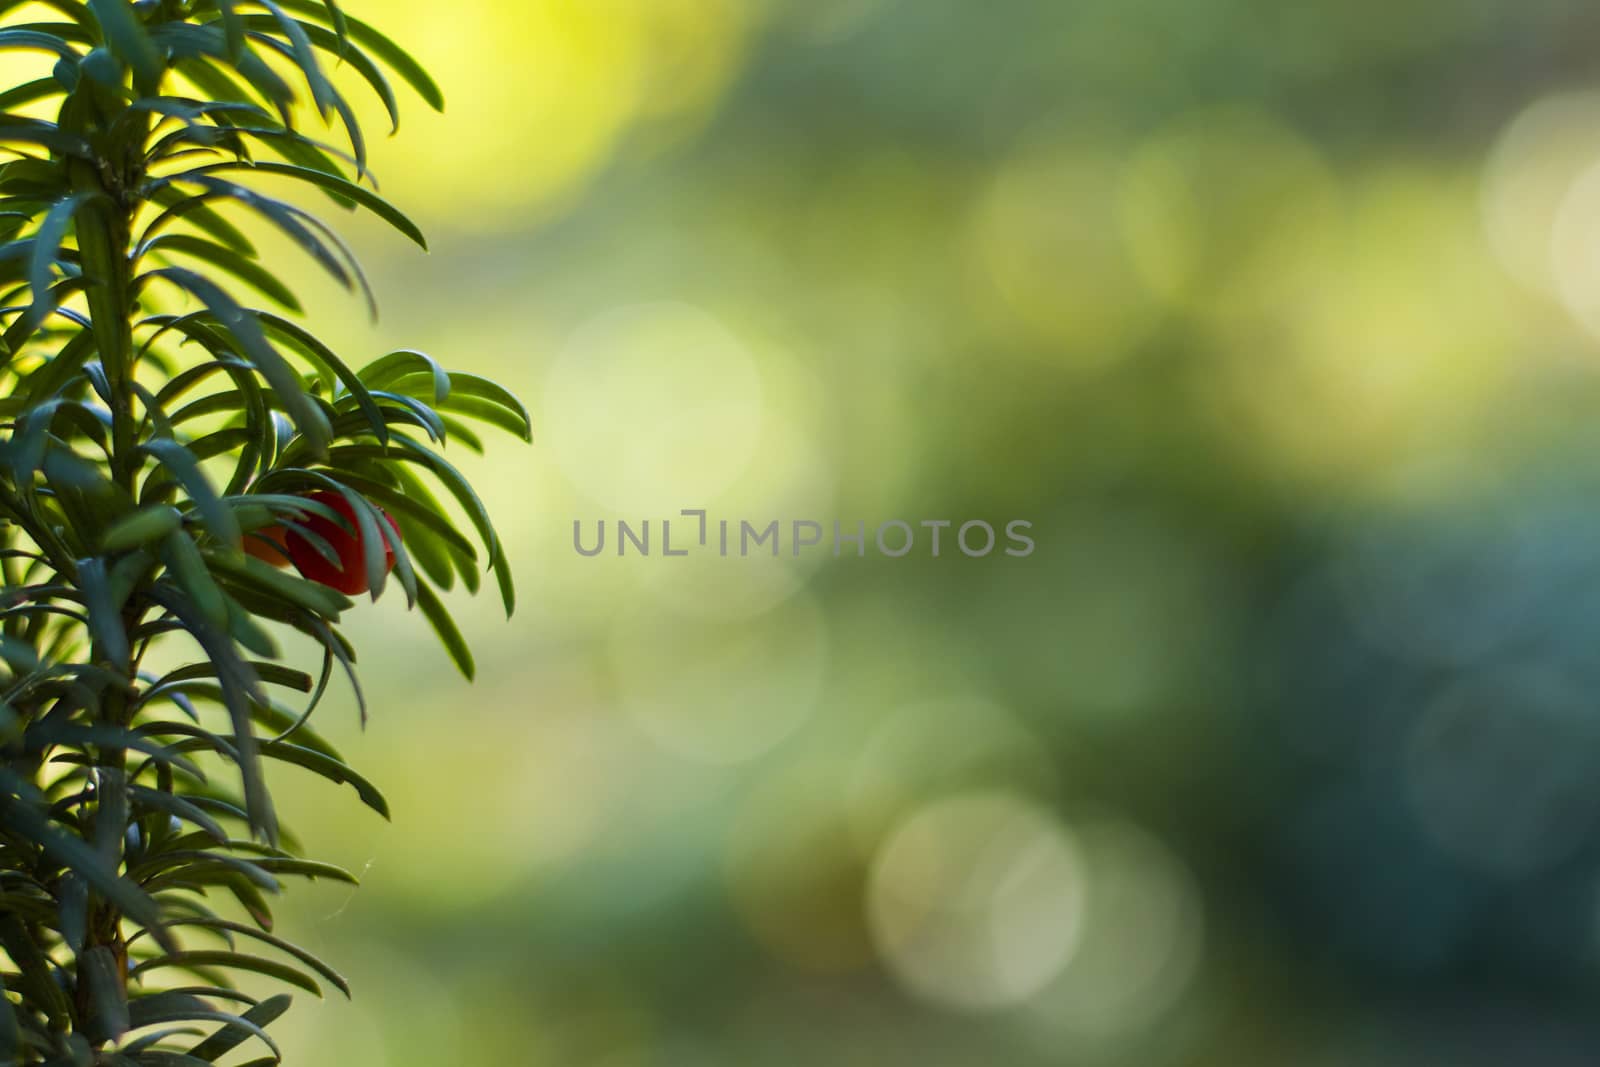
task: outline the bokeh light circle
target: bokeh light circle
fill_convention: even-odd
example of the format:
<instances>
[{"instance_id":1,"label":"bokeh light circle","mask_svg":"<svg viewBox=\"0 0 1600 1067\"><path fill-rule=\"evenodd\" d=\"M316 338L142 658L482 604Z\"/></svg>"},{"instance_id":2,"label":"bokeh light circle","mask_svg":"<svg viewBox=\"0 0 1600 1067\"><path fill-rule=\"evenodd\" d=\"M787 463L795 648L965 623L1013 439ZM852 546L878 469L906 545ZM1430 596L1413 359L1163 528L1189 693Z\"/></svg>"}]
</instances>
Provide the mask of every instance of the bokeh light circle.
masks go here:
<instances>
[{"instance_id":1,"label":"bokeh light circle","mask_svg":"<svg viewBox=\"0 0 1600 1067\"><path fill-rule=\"evenodd\" d=\"M565 476L586 496L630 521L671 515L715 496L735 481L750 464L762 427L762 386L754 361L746 347L716 318L695 306L674 302L658 302L621 307L594 317L574 332L546 379L543 400L544 437Z\"/></svg>"},{"instance_id":2,"label":"bokeh light circle","mask_svg":"<svg viewBox=\"0 0 1600 1067\"><path fill-rule=\"evenodd\" d=\"M1003 786L1013 791L1045 796L1057 786L1059 774L1054 758L1038 736L1011 711L986 698L953 693L943 698L913 701L890 711L861 745L845 789L852 835L862 853L871 853L886 832L923 805L941 796Z\"/></svg>"},{"instance_id":3,"label":"bokeh light circle","mask_svg":"<svg viewBox=\"0 0 1600 1067\"><path fill-rule=\"evenodd\" d=\"M1047 985L1070 960L1080 937L1084 898L1084 870L1077 843L1061 822L1040 806L1005 792L976 792L940 800L918 811L889 837L874 860L868 891L868 924L883 962L910 992L940 1006L967 1011L993 1011L1023 1003Z\"/></svg>"},{"instance_id":4,"label":"bokeh light circle","mask_svg":"<svg viewBox=\"0 0 1600 1067\"><path fill-rule=\"evenodd\" d=\"M1142 1030L1170 1010L1193 981L1201 963L1204 940L1203 908L1198 886L1185 864L1158 838L1121 817L1107 816L1076 823L1076 836L1088 875L1083 934L1073 959L1048 989L1029 1006L1030 1022L1046 1034L1063 1032L1106 1040Z\"/></svg>"},{"instance_id":5,"label":"bokeh light circle","mask_svg":"<svg viewBox=\"0 0 1600 1067\"><path fill-rule=\"evenodd\" d=\"M1572 182L1556 211L1550 238L1551 259L1557 289L1563 305L1573 317L1594 336L1600 337L1600 159L1597 159Z\"/></svg>"},{"instance_id":6,"label":"bokeh light circle","mask_svg":"<svg viewBox=\"0 0 1600 1067\"><path fill-rule=\"evenodd\" d=\"M1268 113L1249 107L1193 112L1145 141L1135 152L1124 173L1118 200L1123 229L1134 261L1154 291L1190 313L1209 318L1258 314L1298 294L1317 279L1323 247L1335 234L1339 195L1338 182L1313 145Z\"/></svg>"},{"instance_id":7,"label":"bokeh light circle","mask_svg":"<svg viewBox=\"0 0 1600 1067\"><path fill-rule=\"evenodd\" d=\"M974 215L975 260L1004 310L1007 331L1021 327L1047 344L1038 347L1054 360L1088 371L1120 359L1148 334L1157 319L1157 310L1130 257L1114 213L1082 206L1114 202L1123 161L1111 147L1045 143L1024 150L997 171Z\"/></svg>"},{"instance_id":8,"label":"bokeh light circle","mask_svg":"<svg viewBox=\"0 0 1600 1067\"><path fill-rule=\"evenodd\" d=\"M1576 180L1600 160L1600 91L1554 94L1538 100L1515 117L1498 137L1482 173L1480 200L1485 234L1502 266L1529 287L1553 296L1558 292L1559 256L1555 253L1559 216Z\"/></svg>"}]
</instances>

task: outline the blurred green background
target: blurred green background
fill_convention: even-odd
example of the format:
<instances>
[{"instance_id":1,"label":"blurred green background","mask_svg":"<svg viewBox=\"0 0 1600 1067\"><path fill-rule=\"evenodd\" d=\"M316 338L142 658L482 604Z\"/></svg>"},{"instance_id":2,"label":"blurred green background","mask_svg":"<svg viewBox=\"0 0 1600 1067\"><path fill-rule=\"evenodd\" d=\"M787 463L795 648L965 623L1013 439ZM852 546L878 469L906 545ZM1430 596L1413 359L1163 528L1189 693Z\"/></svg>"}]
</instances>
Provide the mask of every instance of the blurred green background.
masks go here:
<instances>
[{"instance_id":1,"label":"blurred green background","mask_svg":"<svg viewBox=\"0 0 1600 1067\"><path fill-rule=\"evenodd\" d=\"M1600 1057L1600 507L1600 9L1568 0L1302 4L1247 0L466 0L347 0L419 54L447 89L444 117L415 104L374 160L385 191L431 232L428 258L356 219L351 225L384 304L376 327L337 292L314 299L312 322L356 362L402 345L504 381L530 402L536 448L501 439L474 471L517 563L523 606L507 626L490 602L456 601L480 662L470 689L395 597L356 614L375 720L361 733L351 699L319 712L320 727L390 794L392 826L310 776L276 775L281 804L313 852L364 873L364 888L296 890L280 928L348 970L357 998L302 1006L283 1023L286 1052L301 1067L837 1065L1567 1065ZM693 506L730 519L1033 521L1038 550L1027 559L962 557L580 558L571 523L666 518Z\"/></svg>"}]
</instances>

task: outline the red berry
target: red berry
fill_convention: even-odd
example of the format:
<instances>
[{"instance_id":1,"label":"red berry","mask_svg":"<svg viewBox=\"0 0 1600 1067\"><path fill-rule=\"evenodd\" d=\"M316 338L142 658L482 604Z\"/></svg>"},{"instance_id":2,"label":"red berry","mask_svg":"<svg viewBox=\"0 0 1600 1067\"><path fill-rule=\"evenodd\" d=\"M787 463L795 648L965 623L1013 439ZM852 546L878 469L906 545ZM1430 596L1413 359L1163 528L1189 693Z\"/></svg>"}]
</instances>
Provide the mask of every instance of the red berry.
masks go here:
<instances>
[{"instance_id":1,"label":"red berry","mask_svg":"<svg viewBox=\"0 0 1600 1067\"><path fill-rule=\"evenodd\" d=\"M243 539L243 547L246 554L277 567L287 567L291 562L287 554L287 527L273 523L246 534Z\"/></svg>"},{"instance_id":2,"label":"red berry","mask_svg":"<svg viewBox=\"0 0 1600 1067\"><path fill-rule=\"evenodd\" d=\"M320 491L306 495L307 499L330 508L349 524L348 528L319 514L308 513L302 524L307 531L320 537L333 549L339 560L338 565L331 562L309 541L293 530L287 531L286 546L288 555L302 576L348 595L359 595L370 588L364 560L364 547L352 507L342 494L330 491ZM385 533L385 574L392 569L394 561L393 544L399 541L399 529L392 517L380 511L394 534Z\"/></svg>"}]
</instances>

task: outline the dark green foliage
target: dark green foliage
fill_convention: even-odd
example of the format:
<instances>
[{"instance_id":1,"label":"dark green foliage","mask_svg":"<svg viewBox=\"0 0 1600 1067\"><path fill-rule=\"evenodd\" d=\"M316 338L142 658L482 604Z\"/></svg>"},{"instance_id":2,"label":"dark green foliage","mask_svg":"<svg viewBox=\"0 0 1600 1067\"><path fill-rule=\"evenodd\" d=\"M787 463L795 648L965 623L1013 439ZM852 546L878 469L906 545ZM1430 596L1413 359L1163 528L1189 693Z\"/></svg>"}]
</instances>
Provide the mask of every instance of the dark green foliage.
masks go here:
<instances>
[{"instance_id":1,"label":"dark green foliage","mask_svg":"<svg viewBox=\"0 0 1600 1067\"><path fill-rule=\"evenodd\" d=\"M266 975L310 992L348 987L332 967L272 933L269 900L287 877L353 880L344 870L298 857L276 819L260 767L273 760L352 787L361 801L386 817L384 797L307 724L336 674L354 680L355 653L337 627L351 600L241 550L261 529L340 517L305 494L332 490L353 506L374 598L385 588L380 507L401 526L392 581L438 632L449 656L470 678L473 658L435 590L493 571L508 614L515 594L498 539L474 490L441 453L448 437L477 448L468 418L530 438L527 412L505 389L404 350L353 367L293 320L240 303L239 285L294 313L300 304L234 223L242 214L275 227L340 284L371 297L360 269L336 234L301 206L253 190L255 176L303 183L318 202L372 213L421 245L418 227L366 186L365 145L350 106L326 73L344 65L398 118L390 72L438 108L439 89L402 49L334 4L301 0L50 0L58 21L0 28L0 49L43 53L54 74L0 93L0 463L0 958L0 1065L211 1063L248 1043L276 1060L266 1027L287 1008L285 995L258 1002L232 989L232 974ZM278 662L278 631L302 633L323 650L311 673ZM300 132L291 121L301 103L341 130L348 152ZM161 675L145 666L165 642L197 660ZM0 0L0 17L24 5Z\"/></svg>"}]
</instances>

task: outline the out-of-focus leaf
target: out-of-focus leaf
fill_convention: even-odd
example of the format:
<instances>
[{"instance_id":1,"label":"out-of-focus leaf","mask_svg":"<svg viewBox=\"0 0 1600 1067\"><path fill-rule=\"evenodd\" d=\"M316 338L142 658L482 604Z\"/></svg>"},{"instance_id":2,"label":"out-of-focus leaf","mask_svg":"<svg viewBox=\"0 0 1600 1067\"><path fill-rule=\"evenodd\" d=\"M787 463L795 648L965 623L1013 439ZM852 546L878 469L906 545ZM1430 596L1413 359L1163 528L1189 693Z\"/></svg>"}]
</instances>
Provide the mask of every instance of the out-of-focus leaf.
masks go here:
<instances>
[{"instance_id":1,"label":"out-of-focus leaf","mask_svg":"<svg viewBox=\"0 0 1600 1067\"><path fill-rule=\"evenodd\" d=\"M239 548L242 535L232 510L225 505L191 452L177 441L155 438L145 442L140 448L157 459L181 484L194 502L208 531L219 543L232 548Z\"/></svg>"},{"instance_id":2,"label":"out-of-focus leaf","mask_svg":"<svg viewBox=\"0 0 1600 1067\"><path fill-rule=\"evenodd\" d=\"M253 662L251 666L262 683L291 688L303 693L312 691L312 678L304 672L277 663ZM162 675L149 691L154 693L174 684L195 679L210 679L218 677L218 668L212 663L186 665Z\"/></svg>"},{"instance_id":3,"label":"out-of-focus leaf","mask_svg":"<svg viewBox=\"0 0 1600 1067\"><path fill-rule=\"evenodd\" d=\"M92 150L87 141L76 135L62 130L51 124L23 120L12 116L0 116L0 144L20 143L40 146L62 155L84 158L92 158Z\"/></svg>"},{"instance_id":4,"label":"out-of-focus leaf","mask_svg":"<svg viewBox=\"0 0 1600 1067\"><path fill-rule=\"evenodd\" d=\"M334 618L352 606L352 602L342 594L325 586L286 573L256 558L244 556L236 560L217 557L212 564L216 570L256 586L269 594L326 617Z\"/></svg>"},{"instance_id":5,"label":"out-of-focus leaf","mask_svg":"<svg viewBox=\"0 0 1600 1067\"><path fill-rule=\"evenodd\" d=\"M316 751L287 742L269 742L261 744L261 755L297 765L338 784L351 783L364 803L386 819L390 818L390 809L382 793L369 781L341 762Z\"/></svg>"},{"instance_id":6,"label":"out-of-focus leaf","mask_svg":"<svg viewBox=\"0 0 1600 1067\"><path fill-rule=\"evenodd\" d=\"M21 1033L13 1005L7 996L5 983L0 982L0 1067L14 1067L19 1062L21 1049Z\"/></svg>"},{"instance_id":7,"label":"out-of-focus leaf","mask_svg":"<svg viewBox=\"0 0 1600 1067\"><path fill-rule=\"evenodd\" d=\"M401 449L389 451L366 445L341 446L332 450L329 461L340 462L355 459L403 459L427 468L465 510L490 554L489 565L496 577L507 617L514 613L515 593L508 562L504 557L497 534L481 501L464 476L441 456L424 445L402 436L394 439Z\"/></svg>"},{"instance_id":8,"label":"out-of-focus leaf","mask_svg":"<svg viewBox=\"0 0 1600 1067\"><path fill-rule=\"evenodd\" d=\"M179 181L200 186L205 190L204 194L179 197L172 207L152 221L143 233L146 244L169 224L195 212L213 200L230 200L250 208L269 221L309 255L343 286L350 288L353 284L351 272L323 238L333 239L333 233L307 213L285 202L259 194L238 184L206 174L187 174L157 180L153 188L159 190Z\"/></svg>"},{"instance_id":9,"label":"out-of-focus leaf","mask_svg":"<svg viewBox=\"0 0 1600 1067\"><path fill-rule=\"evenodd\" d=\"M130 1028L127 1002L118 963L108 946L98 945L87 950L79 959L79 977L86 984L90 1009L89 1017L85 1021L85 1033L98 1042L115 1041Z\"/></svg>"},{"instance_id":10,"label":"out-of-focus leaf","mask_svg":"<svg viewBox=\"0 0 1600 1067\"><path fill-rule=\"evenodd\" d=\"M205 776L200 769L163 745L135 731L109 724L90 724L75 722L60 722L47 719L29 727L24 734L25 744L28 750L38 752L55 745L93 746L128 749L148 755L159 762L180 767L197 780L204 781Z\"/></svg>"},{"instance_id":11,"label":"out-of-focus leaf","mask_svg":"<svg viewBox=\"0 0 1600 1067\"><path fill-rule=\"evenodd\" d=\"M390 120L391 133L399 129L399 108L393 89L377 64L362 49L346 47L347 41L341 39L341 31L337 28L330 30L312 23L305 23L302 27L313 43L324 50L338 56L342 62L348 63L368 84L383 104ZM267 21L267 16L247 16L253 26L264 26Z\"/></svg>"},{"instance_id":12,"label":"out-of-focus leaf","mask_svg":"<svg viewBox=\"0 0 1600 1067\"><path fill-rule=\"evenodd\" d=\"M186 180L220 171L241 169L258 173L279 175L334 191L367 208L422 248L427 249L426 239L419 227L385 199L360 186L335 175L314 169L272 162L242 163L229 162L212 165L184 173L181 177Z\"/></svg>"},{"instance_id":13,"label":"out-of-focus leaf","mask_svg":"<svg viewBox=\"0 0 1600 1067\"><path fill-rule=\"evenodd\" d=\"M432 358L422 352L404 349L392 352L364 366L358 373L369 388L383 388L412 374L425 374L431 379L433 387L431 402L437 405L444 402L450 393L452 380L450 374Z\"/></svg>"},{"instance_id":14,"label":"out-of-focus leaf","mask_svg":"<svg viewBox=\"0 0 1600 1067\"><path fill-rule=\"evenodd\" d=\"M234 0L217 0L217 5L221 13L225 44L230 57L237 57L242 53L245 37L245 24L238 11Z\"/></svg>"},{"instance_id":15,"label":"out-of-focus leaf","mask_svg":"<svg viewBox=\"0 0 1600 1067\"><path fill-rule=\"evenodd\" d=\"M34 842L59 862L77 872L99 892L137 922L152 928L159 927L160 916L154 902L137 887L120 876L91 848L81 840L50 824L45 815L15 797L0 795L0 824Z\"/></svg>"},{"instance_id":16,"label":"out-of-focus leaf","mask_svg":"<svg viewBox=\"0 0 1600 1067\"><path fill-rule=\"evenodd\" d=\"M343 483L387 510L398 519L412 521L425 528L428 533L442 542L453 552L470 562L477 561L477 553L471 542L457 530L437 506L437 502L394 489L382 483L348 472L341 472L339 477Z\"/></svg>"},{"instance_id":17,"label":"out-of-focus leaf","mask_svg":"<svg viewBox=\"0 0 1600 1067\"><path fill-rule=\"evenodd\" d=\"M326 345L310 332L292 321L262 311L257 316L265 329L291 347L311 364L331 389L334 381L344 385L366 416L370 427L381 442L386 442L388 435L383 419L362 377L351 369Z\"/></svg>"},{"instance_id":18,"label":"out-of-focus leaf","mask_svg":"<svg viewBox=\"0 0 1600 1067\"><path fill-rule=\"evenodd\" d=\"M196 926L245 937L270 945L291 956L317 973L349 998L351 991L347 980L329 965L314 954L301 947L283 939L245 924L222 919L194 919L174 922L171 926Z\"/></svg>"},{"instance_id":19,"label":"out-of-focus leaf","mask_svg":"<svg viewBox=\"0 0 1600 1067\"><path fill-rule=\"evenodd\" d=\"M270 797L261 774L257 741L251 728L250 701L266 702L253 672L233 647L231 641L205 622L193 606L173 590L164 589L159 585L149 594L183 622L219 670L219 678L234 731L236 757L244 784L248 811L253 828L270 841L276 840L277 824Z\"/></svg>"},{"instance_id":20,"label":"out-of-focus leaf","mask_svg":"<svg viewBox=\"0 0 1600 1067\"><path fill-rule=\"evenodd\" d=\"M326 418L321 411L303 392L299 379L267 340L257 319L243 309L219 287L194 272L179 268L166 268L155 273L169 278L199 298L241 347L242 353L262 372L300 431L318 448L325 447L330 434Z\"/></svg>"},{"instance_id":21,"label":"out-of-focus leaf","mask_svg":"<svg viewBox=\"0 0 1600 1067\"><path fill-rule=\"evenodd\" d=\"M37 30L22 28L7 28L0 31L0 50L31 50L52 53L65 60L76 62L81 58L80 54L68 44L62 36Z\"/></svg>"},{"instance_id":22,"label":"out-of-focus leaf","mask_svg":"<svg viewBox=\"0 0 1600 1067\"><path fill-rule=\"evenodd\" d=\"M61 250L61 245L74 216L80 206L94 194L78 193L63 199L51 207L34 235L30 251L28 278L34 301L27 315L31 322L41 322L54 306L54 296L51 290L52 274Z\"/></svg>"},{"instance_id":23,"label":"out-of-focus leaf","mask_svg":"<svg viewBox=\"0 0 1600 1067\"><path fill-rule=\"evenodd\" d=\"M130 999L130 1016L136 1028L174 1022L217 1022L225 1024L213 1037L191 1049L188 1054L200 1063L212 1063L253 1036L262 1041L276 1056L281 1055L277 1045L263 1028L280 1016L290 1003L290 996L282 994L261 1002L240 1016L220 1011L191 993L171 991ZM230 1035L227 1041L216 1040L222 1034ZM210 996L222 995L207 991Z\"/></svg>"},{"instance_id":24,"label":"out-of-focus leaf","mask_svg":"<svg viewBox=\"0 0 1600 1067\"><path fill-rule=\"evenodd\" d=\"M64 92L61 84L53 76L27 82L11 87L0 93L0 111L10 111Z\"/></svg>"},{"instance_id":25,"label":"out-of-focus leaf","mask_svg":"<svg viewBox=\"0 0 1600 1067\"><path fill-rule=\"evenodd\" d=\"M434 591L425 583L419 583L417 597L418 606L438 636L442 644L462 675L470 681L475 677L475 662L469 647L443 603Z\"/></svg>"},{"instance_id":26,"label":"out-of-focus leaf","mask_svg":"<svg viewBox=\"0 0 1600 1067\"><path fill-rule=\"evenodd\" d=\"M298 312L303 309L293 292L270 271L251 259L224 245L195 236L174 233L159 235L143 250L147 253L159 250L191 256L227 272L286 308Z\"/></svg>"},{"instance_id":27,"label":"out-of-focus leaf","mask_svg":"<svg viewBox=\"0 0 1600 1067\"><path fill-rule=\"evenodd\" d=\"M131 652L127 634L120 616L121 606L112 595L104 560L94 557L78 561L78 580L83 593L92 634L104 656L121 672L128 669Z\"/></svg>"},{"instance_id":28,"label":"out-of-focus leaf","mask_svg":"<svg viewBox=\"0 0 1600 1067\"><path fill-rule=\"evenodd\" d=\"M199 807L183 797L169 792L133 784L130 788L130 795L135 805L149 808L194 824L219 844L227 839L227 834L218 822Z\"/></svg>"},{"instance_id":29,"label":"out-of-focus leaf","mask_svg":"<svg viewBox=\"0 0 1600 1067\"><path fill-rule=\"evenodd\" d=\"M173 953L140 963L130 970L130 977L137 977L155 970L177 967L188 969L195 968L216 967L262 974L306 990L319 997L322 995L320 985L312 978L297 968L269 959L243 953L216 950L212 951L183 951Z\"/></svg>"},{"instance_id":30,"label":"out-of-focus leaf","mask_svg":"<svg viewBox=\"0 0 1600 1067\"><path fill-rule=\"evenodd\" d=\"M81 952L88 936L88 914L89 888L87 882L75 872L67 871L62 875L59 895L60 899L59 914L61 936L74 953Z\"/></svg>"},{"instance_id":31,"label":"out-of-focus leaf","mask_svg":"<svg viewBox=\"0 0 1600 1067\"><path fill-rule=\"evenodd\" d=\"M182 515L177 509L167 505L152 505L127 514L106 528L101 540L103 550L109 552L124 552L163 539L181 526Z\"/></svg>"},{"instance_id":32,"label":"out-of-focus leaf","mask_svg":"<svg viewBox=\"0 0 1600 1067\"><path fill-rule=\"evenodd\" d=\"M279 1051L262 1029L282 1015L290 1005L292 999L286 994L281 994L263 1001L243 1014L235 1023L224 1027L207 1039L189 1050L189 1054L201 1060L216 1061L253 1035L261 1038L277 1056Z\"/></svg>"},{"instance_id":33,"label":"out-of-focus leaf","mask_svg":"<svg viewBox=\"0 0 1600 1067\"><path fill-rule=\"evenodd\" d=\"M235 597L227 597L228 634L244 648L258 655L273 658L279 657L280 653L277 642L251 611L246 610Z\"/></svg>"},{"instance_id":34,"label":"out-of-focus leaf","mask_svg":"<svg viewBox=\"0 0 1600 1067\"><path fill-rule=\"evenodd\" d=\"M225 60L265 99L283 108L293 99L294 91L283 78L250 49L247 41L235 52L231 50L225 30L216 24L196 25L189 23L168 21L152 27L149 34L157 44L169 49L174 57L180 60L208 57Z\"/></svg>"},{"instance_id":35,"label":"out-of-focus leaf","mask_svg":"<svg viewBox=\"0 0 1600 1067\"><path fill-rule=\"evenodd\" d=\"M226 599L212 577L198 548L184 530L178 528L164 540L162 555L178 584L194 604L203 619L217 628L226 625L227 609Z\"/></svg>"},{"instance_id":36,"label":"out-of-focus leaf","mask_svg":"<svg viewBox=\"0 0 1600 1067\"><path fill-rule=\"evenodd\" d=\"M393 70L436 111L443 111L445 98L438 86L421 65L402 48L368 24L352 16L345 15L345 32L352 41L368 50ZM313 0L280 0L281 5L289 10L316 17L322 14Z\"/></svg>"},{"instance_id":37,"label":"out-of-focus leaf","mask_svg":"<svg viewBox=\"0 0 1600 1067\"><path fill-rule=\"evenodd\" d=\"M0 912L0 944L19 970L18 991L31 1000L34 1007L45 1013L53 1028L64 1029L71 1016L71 1009L64 992L56 983L54 965L37 943L27 927L15 913ZM6 810L0 806L0 821Z\"/></svg>"},{"instance_id":38,"label":"out-of-focus leaf","mask_svg":"<svg viewBox=\"0 0 1600 1067\"><path fill-rule=\"evenodd\" d=\"M134 72L135 86L142 95L150 95L156 92L163 72L162 58L127 0L87 0L101 26L112 52L125 61Z\"/></svg>"},{"instance_id":39,"label":"out-of-focus leaf","mask_svg":"<svg viewBox=\"0 0 1600 1067\"><path fill-rule=\"evenodd\" d=\"M174 218L181 218L190 225L243 256L254 256L255 246L242 231L204 202L188 196L176 186L159 186L147 192L148 198L157 205L180 212ZM147 231L144 238L147 244L151 236Z\"/></svg>"},{"instance_id":40,"label":"out-of-focus leaf","mask_svg":"<svg viewBox=\"0 0 1600 1067\"><path fill-rule=\"evenodd\" d=\"M527 441L532 441L531 419L526 408L516 396L502 386L485 378L460 372L450 372L449 377L450 386L448 398L439 398L434 401L444 409L456 411L490 422ZM409 375L389 382L389 387L399 390L414 392L419 383L416 377ZM476 403L466 403L467 399Z\"/></svg>"}]
</instances>

